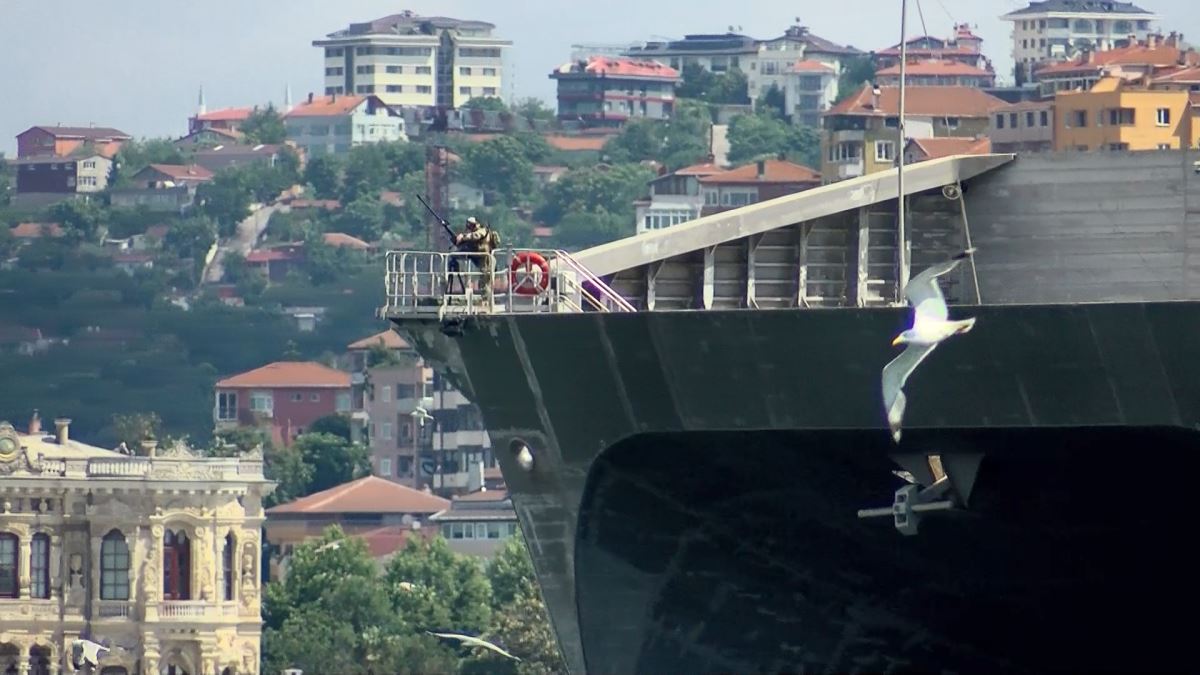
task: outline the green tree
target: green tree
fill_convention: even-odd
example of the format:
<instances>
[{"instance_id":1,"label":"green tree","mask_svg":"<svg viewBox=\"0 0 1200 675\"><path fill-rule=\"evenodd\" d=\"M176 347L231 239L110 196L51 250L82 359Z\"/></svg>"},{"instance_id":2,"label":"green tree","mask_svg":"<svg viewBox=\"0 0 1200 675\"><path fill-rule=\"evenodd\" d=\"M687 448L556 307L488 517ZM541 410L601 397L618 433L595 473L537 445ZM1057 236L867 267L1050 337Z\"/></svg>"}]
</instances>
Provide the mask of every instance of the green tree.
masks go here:
<instances>
[{"instance_id":1,"label":"green tree","mask_svg":"<svg viewBox=\"0 0 1200 675\"><path fill-rule=\"evenodd\" d=\"M346 415L337 414L322 417L314 421L309 427L309 432L332 435L341 438L347 442L351 441L351 429L349 419Z\"/></svg>"},{"instance_id":2,"label":"green tree","mask_svg":"<svg viewBox=\"0 0 1200 675\"><path fill-rule=\"evenodd\" d=\"M707 105L696 101L678 100L673 117L665 122L650 120L638 120L628 123L621 132L605 144L604 152L609 162L624 163L651 160L660 161L672 170L702 161L709 152L709 140L712 123Z\"/></svg>"},{"instance_id":3,"label":"green tree","mask_svg":"<svg viewBox=\"0 0 1200 675\"><path fill-rule=\"evenodd\" d=\"M767 112L759 114L737 116L731 122L728 134L730 146L729 159L735 163L742 163L767 156L773 157L783 154L790 160L812 167L820 167L820 137L817 131L809 127L791 125Z\"/></svg>"},{"instance_id":4,"label":"green tree","mask_svg":"<svg viewBox=\"0 0 1200 675\"><path fill-rule=\"evenodd\" d=\"M387 565L384 576L384 585L403 627L412 632L441 629L481 633L488 625L491 615L490 599L491 593L487 579L476 560L454 554L443 538L437 537L429 541L415 538L408 539L406 546L394 555Z\"/></svg>"},{"instance_id":5,"label":"green tree","mask_svg":"<svg viewBox=\"0 0 1200 675\"><path fill-rule=\"evenodd\" d=\"M541 99L534 97L528 97L515 101L512 109L515 114L532 121L536 121L553 122L556 118L556 114L554 110L546 105Z\"/></svg>"},{"instance_id":6,"label":"green tree","mask_svg":"<svg viewBox=\"0 0 1200 675\"><path fill-rule=\"evenodd\" d=\"M9 225L5 223L0 223L0 259L8 259L17 249L17 243L16 239L13 235Z\"/></svg>"},{"instance_id":7,"label":"green tree","mask_svg":"<svg viewBox=\"0 0 1200 675\"><path fill-rule=\"evenodd\" d=\"M461 107L469 109L474 109L503 112L509 110L501 98L490 96L488 97L474 97L465 102Z\"/></svg>"},{"instance_id":8,"label":"green tree","mask_svg":"<svg viewBox=\"0 0 1200 675\"><path fill-rule=\"evenodd\" d=\"M257 108L249 115L240 128L244 135L244 142L251 145L266 144L280 144L286 140L286 128L282 117L274 108L272 103L265 108Z\"/></svg>"},{"instance_id":9,"label":"green tree","mask_svg":"<svg viewBox=\"0 0 1200 675\"><path fill-rule=\"evenodd\" d=\"M9 173L7 162L3 157L0 157L0 207L8 206L11 201L12 182Z\"/></svg>"},{"instance_id":10,"label":"green tree","mask_svg":"<svg viewBox=\"0 0 1200 675\"><path fill-rule=\"evenodd\" d=\"M123 187L129 185L129 179L150 164L159 164L182 165L187 163L188 158L170 139L154 138L153 139L131 140L123 144L115 157L109 187Z\"/></svg>"},{"instance_id":11,"label":"green tree","mask_svg":"<svg viewBox=\"0 0 1200 675\"><path fill-rule=\"evenodd\" d=\"M786 100L784 91L773 82L769 89L761 95L756 102L755 109L756 112L768 112L772 115L782 119L787 117L786 108Z\"/></svg>"},{"instance_id":12,"label":"green tree","mask_svg":"<svg viewBox=\"0 0 1200 675\"><path fill-rule=\"evenodd\" d=\"M198 187L196 199L201 213L213 219L217 223L221 236L232 236L236 231L238 224L249 215L252 201L252 190L245 173L236 168L218 172L212 180Z\"/></svg>"},{"instance_id":13,"label":"green tree","mask_svg":"<svg viewBox=\"0 0 1200 675\"><path fill-rule=\"evenodd\" d=\"M696 99L713 104L749 104L748 83L746 75L736 68L720 74L713 73L695 64L685 66L682 73L682 81L676 92L678 98Z\"/></svg>"},{"instance_id":14,"label":"green tree","mask_svg":"<svg viewBox=\"0 0 1200 675\"><path fill-rule=\"evenodd\" d=\"M270 505L286 503L312 493L311 486L315 473L314 468L306 462L300 448L294 444L290 446L267 445L264 455L264 471L267 478L276 481L277 487L266 500Z\"/></svg>"},{"instance_id":15,"label":"green tree","mask_svg":"<svg viewBox=\"0 0 1200 675\"><path fill-rule=\"evenodd\" d=\"M493 622L486 634L487 638L494 643L503 645L505 649L521 658L522 662L514 662L491 652L481 652L474 658L485 665L488 673L503 673L510 672L516 675L548 675L565 672L566 668L538 588L532 579L523 578L518 581L515 597L495 612Z\"/></svg>"},{"instance_id":16,"label":"green tree","mask_svg":"<svg viewBox=\"0 0 1200 675\"><path fill-rule=\"evenodd\" d=\"M341 172L342 168L340 160L335 155L319 155L309 160L304 172L304 179L307 184L311 185L317 198L322 199L334 199L338 197L341 189Z\"/></svg>"},{"instance_id":17,"label":"green tree","mask_svg":"<svg viewBox=\"0 0 1200 675\"><path fill-rule=\"evenodd\" d=\"M69 199L55 205L49 209L49 215L52 220L59 222L67 232L68 238L77 241L97 242L108 217L107 211L91 200L79 199Z\"/></svg>"},{"instance_id":18,"label":"green tree","mask_svg":"<svg viewBox=\"0 0 1200 675\"><path fill-rule=\"evenodd\" d=\"M366 241L378 241L382 236L385 230L385 221L384 206L376 193L362 193L351 202L344 204L333 225L340 231L358 237Z\"/></svg>"},{"instance_id":19,"label":"green tree","mask_svg":"<svg viewBox=\"0 0 1200 675\"><path fill-rule=\"evenodd\" d=\"M556 237L562 245L581 246L601 243L634 233L635 200L644 195L648 181L653 178L653 170L638 164L622 164L609 167L598 167L568 172L548 189L544 206L537 212L541 221L557 225Z\"/></svg>"},{"instance_id":20,"label":"green tree","mask_svg":"<svg viewBox=\"0 0 1200 675\"><path fill-rule=\"evenodd\" d=\"M139 451L143 440L150 439L160 439L162 431L162 421L158 414L154 412L119 414L113 415L114 434L118 442L124 442L129 450Z\"/></svg>"},{"instance_id":21,"label":"green tree","mask_svg":"<svg viewBox=\"0 0 1200 675\"><path fill-rule=\"evenodd\" d=\"M469 147L464 158L466 166L464 172L470 181L496 199L511 204L520 204L534 191L533 163L525 156L525 146L519 141L509 136L502 136Z\"/></svg>"},{"instance_id":22,"label":"green tree","mask_svg":"<svg viewBox=\"0 0 1200 675\"><path fill-rule=\"evenodd\" d=\"M844 64L838 82L838 92L837 97L839 102L860 91L865 83L874 82L876 69L873 59L866 55L853 58Z\"/></svg>"},{"instance_id":23,"label":"green tree","mask_svg":"<svg viewBox=\"0 0 1200 675\"><path fill-rule=\"evenodd\" d=\"M370 474L369 452L366 447L328 433L305 433L294 439L292 445L305 465L311 468L311 478L306 489L306 494L318 492Z\"/></svg>"},{"instance_id":24,"label":"green tree","mask_svg":"<svg viewBox=\"0 0 1200 675\"><path fill-rule=\"evenodd\" d=\"M394 188L409 173L424 170L424 151L422 146L405 142L390 142L361 145L352 148L345 161L340 199L344 205L363 195L376 196L380 190Z\"/></svg>"},{"instance_id":25,"label":"green tree","mask_svg":"<svg viewBox=\"0 0 1200 675\"><path fill-rule=\"evenodd\" d=\"M525 541L520 534L509 538L497 552L488 564L486 571L492 589L493 607L497 608L512 603L520 593L520 585L522 581L536 581L531 559Z\"/></svg>"}]
</instances>

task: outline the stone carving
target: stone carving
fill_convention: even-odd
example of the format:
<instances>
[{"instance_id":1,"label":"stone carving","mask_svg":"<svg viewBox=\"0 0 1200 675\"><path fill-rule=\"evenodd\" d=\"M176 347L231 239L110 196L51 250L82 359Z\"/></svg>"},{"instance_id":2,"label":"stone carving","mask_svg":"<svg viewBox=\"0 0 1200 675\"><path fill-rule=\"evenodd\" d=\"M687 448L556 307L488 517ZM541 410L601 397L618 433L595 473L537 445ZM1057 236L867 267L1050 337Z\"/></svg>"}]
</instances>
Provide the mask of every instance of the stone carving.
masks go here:
<instances>
[{"instance_id":1,"label":"stone carving","mask_svg":"<svg viewBox=\"0 0 1200 675\"><path fill-rule=\"evenodd\" d=\"M248 644L244 647L241 672L249 675L253 675L258 672L258 659L257 654L253 647Z\"/></svg>"},{"instance_id":2,"label":"stone carving","mask_svg":"<svg viewBox=\"0 0 1200 675\"><path fill-rule=\"evenodd\" d=\"M147 550L140 570L141 584L146 603L153 603L158 601L158 582L159 576L157 566L155 562L154 554L156 547L152 544Z\"/></svg>"},{"instance_id":3,"label":"stone carving","mask_svg":"<svg viewBox=\"0 0 1200 675\"><path fill-rule=\"evenodd\" d=\"M198 456L191 450L183 439L176 439L168 446L158 451L156 457L170 458L193 459Z\"/></svg>"}]
</instances>

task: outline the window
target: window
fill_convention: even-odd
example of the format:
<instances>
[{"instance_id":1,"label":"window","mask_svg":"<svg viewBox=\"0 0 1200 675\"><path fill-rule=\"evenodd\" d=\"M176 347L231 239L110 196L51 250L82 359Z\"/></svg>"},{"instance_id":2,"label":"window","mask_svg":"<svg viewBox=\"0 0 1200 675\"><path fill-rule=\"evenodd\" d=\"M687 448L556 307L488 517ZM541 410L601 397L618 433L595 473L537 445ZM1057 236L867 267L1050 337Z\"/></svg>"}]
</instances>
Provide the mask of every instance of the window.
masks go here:
<instances>
[{"instance_id":1,"label":"window","mask_svg":"<svg viewBox=\"0 0 1200 675\"><path fill-rule=\"evenodd\" d=\"M470 96L472 92L472 87L464 86L459 88L459 94L462 95Z\"/></svg>"},{"instance_id":2,"label":"window","mask_svg":"<svg viewBox=\"0 0 1200 675\"><path fill-rule=\"evenodd\" d=\"M946 117L945 122L947 128L952 129L957 129L960 125L960 117Z\"/></svg>"},{"instance_id":3,"label":"window","mask_svg":"<svg viewBox=\"0 0 1200 675\"><path fill-rule=\"evenodd\" d=\"M320 394L315 392L310 394L310 402L320 402Z\"/></svg>"},{"instance_id":4,"label":"window","mask_svg":"<svg viewBox=\"0 0 1200 675\"><path fill-rule=\"evenodd\" d=\"M18 579L18 558L19 542L16 535L9 533L0 533L0 597L7 598L19 598Z\"/></svg>"},{"instance_id":5,"label":"window","mask_svg":"<svg viewBox=\"0 0 1200 675\"><path fill-rule=\"evenodd\" d=\"M336 394L335 405L335 411L341 413L351 411L351 397L349 392L340 392Z\"/></svg>"},{"instance_id":6,"label":"window","mask_svg":"<svg viewBox=\"0 0 1200 675\"><path fill-rule=\"evenodd\" d=\"M167 600L190 600L190 542L185 532L168 530L163 534L163 597Z\"/></svg>"},{"instance_id":7,"label":"window","mask_svg":"<svg viewBox=\"0 0 1200 675\"><path fill-rule=\"evenodd\" d=\"M1048 111L1044 110L1040 112L1040 126L1044 127L1048 126Z\"/></svg>"},{"instance_id":8,"label":"window","mask_svg":"<svg viewBox=\"0 0 1200 675\"><path fill-rule=\"evenodd\" d=\"M483 96L496 96L498 90L494 87L483 87ZM643 102L643 107L645 105Z\"/></svg>"},{"instance_id":9,"label":"window","mask_svg":"<svg viewBox=\"0 0 1200 675\"><path fill-rule=\"evenodd\" d=\"M379 472L381 476L390 476L392 467L391 466L391 458L380 458Z\"/></svg>"},{"instance_id":10,"label":"window","mask_svg":"<svg viewBox=\"0 0 1200 675\"><path fill-rule=\"evenodd\" d=\"M1035 116L1034 112L1030 111L1026 112L1025 119L1025 126L1031 128L1035 126Z\"/></svg>"},{"instance_id":11,"label":"window","mask_svg":"<svg viewBox=\"0 0 1200 675\"><path fill-rule=\"evenodd\" d=\"M875 161L882 162L893 161L895 156L895 145L893 141L875 141Z\"/></svg>"},{"instance_id":12,"label":"window","mask_svg":"<svg viewBox=\"0 0 1200 675\"><path fill-rule=\"evenodd\" d=\"M1005 114L997 114L995 120L995 125L997 129L1005 129Z\"/></svg>"},{"instance_id":13,"label":"window","mask_svg":"<svg viewBox=\"0 0 1200 675\"><path fill-rule=\"evenodd\" d=\"M424 85L417 85L417 93L422 94L429 94L432 90L430 86Z\"/></svg>"},{"instance_id":14,"label":"window","mask_svg":"<svg viewBox=\"0 0 1200 675\"><path fill-rule=\"evenodd\" d=\"M380 392L380 398L381 402L390 402L391 400L392 388L388 386L384 386L379 388Z\"/></svg>"},{"instance_id":15,"label":"window","mask_svg":"<svg viewBox=\"0 0 1200 675\"><path fill-rule=\"evenodd\" d=\"M404 422L399 424L399 440L407 442L412 440L412 427L410 423Z\"/></svg>"},{"instance_id":16,"label":"window","mask_svg":"<svg viewBox=\"0 0 1200 675\"><path fill-rule=\"evenodd\" d=\"M1017 113L1010 113L1008 123L1009 121L1009 127L1013 129L1017 129L1019 124L1019 117Z\"/></svg>"},{"instance_id":17,"label":"window","mask_svg":"<svg viewBox=\"0 0 1200 675\"><path fill-rule=\"evenodd\" d=\"M483 68L482 72L484 76L493 77L497 75L497 71L496 68Z\"/></svg>"},{"instance_id":18,"label":"window","mask_svg":"<svg viewBox=\"0 0 1200 675\"><path fill-rule=\"evenodd\" d=\"M125 538L120 531L114 529L104 536L101 545L101 580L100 599L105 600L129 600L130 596L129 580L130 558L129 551Z\"/></svg>"},{"instance_id":19,"label":"window","mask_svg":"<svg viewBox=\"0 0 1200 675\"><path fill-rule=\"evenodd\" d=\"M1134 125L1134 110L1131 108L1115 108L1108 111L1109 124L1113 126L1126 125Z\"/></svg>"},{"instance_id":20,"label":"window","mask_svg":"<svg viewBox=\"0 0 1200 675\"><path fill-rule=\"evenodd\" d=\"M266 413L271 413L273 410L273 395L269 392L256 391L251 393L250 402L250 409L255 412Z\"/></svg>"},{"instance_id":21,"label":"window","mask_svg":"<svg viewBox=\"0 0 1200 675\"><path fill-rule=\"evenodd\" d=\"M85 160L82 164L84 169L96 169L96 164L95 160ZM66 168L66 165L63 167Z\"/></svg>"},{"instance_id":22,"label":"window","mask_svg":"<svg viewBox=\"0 0 1200 675\"><path fill-rule=\"evenodd\" d=\"M459 74L463 76L472 76L472 68L470 67L464 66L459 68Z\"/></svg>"},{"instance_id":23,"label":"window","mask_svg":"<svg viewBox=\"0 0 1200 675\"><path fill-rule=\"evenodd\" d=\"M386 85L385 90L388 93L403 93L403 85Z\"/></svg>"},{"instance_id":24,"label":"window","mask_svg":"<svg viewBox=\"0 0 1200 675\"><path fill-rule=\"evenodd\" d=\"M406 476L410 475L412 467L412 459L409 457L404 457L402 456L397 458L397 476Z\"/></svg>"},{"instance_id":25,"label":"window","mask_svg":"<svg viewBox=\"0 0 1200 675\"><path fill-rule=\"evenodd\" d=\"M487 525L487 530L486 535L488 539L501 539L501 523L495 522L489 522Z\"/></svg>"},{"instance_id":26,"label":"window","mask_svg":"<svg viewBox=\"0 0 1200 675\"><path fill-rule=\"evenodd\" d=\"M403 74L403 66L397 65L387 65L386 68L386 73L391 74Z\"/></svg>"},{"instance_id":27,"label":"window","mask_svg":"<svg viewBox=\"0 0 1200 675\"><path fill-rule=\"evenodd\" d=\"M1157 126L1169 126L1171 122L1171 112L1169 108L1158 108L1156 111L1156 122Z\"/></svg>"},{"instance_id":28,"label":"window","mask_svg":"<svg viewBox=\"0 0 1200 675\"><path fill-rule=\"evenodd\" d=\"M326 48L325 53L326 58L343 57L343 48Z\"/></svg>"},{"instance_id":29,"label":"window","mask_svg":"<svg viewBox=\"0 0 1200 675\"><path fill-rule=\"evenodd\" d=\"M234 559L236 547L236 543L232 532L228 532L225 538L222 559L223 585L223 596L225 601L234 601L235 576Z\"/></svg>"},{"instance_id":30,"label":"window","mask_svg":"<svg viewBox=\"0 0 1200 675\"><path fill-rule=\"evenodd\" d=\"M371 65L360 65L356 67L355 72L359 75L374 74L375 70L375 66Z\"/></svg>"},{"instance_id":31,"label":"window","mask_svg":"<svg viewBox=\"0 0 1200 675\"><path fill-rule=\"evenodd\" d=\"M326 76L340 76L344 74L344 67L326 67L325 72Z\"/></svg>"},{"instance_id":32,"label":"window","mask_svg":"<svg viewBox=\"0 0 1200 675\"><path fill-rule=\"evenodd\" d=\"M1087 126L1088 115L1086 110L1072 110L1071 116L1072 126L1083 128Z\"/></svg>"},{"instance_id":33,"label":"window","mask_svg":"<svg viewBox=\"0 0 1200 675\"><path fill-rule=\"evenodd\" d=\"M416 66L416 74L421 75L428 75L432 74L432 70L430 66Z\"/></svg>"},{"instance_id":34,"label":"window","mask_svg":"<svg viewBox=\"0 0 1200 675\"><path fill-rule=\"evenodd\" d=\"M380 440L392 440L393 426L391 422L385 422L381 424L381 429Z\"/></svg>"},{"instance_id":35,"label":"window","mask_svg":"<svg viewBox=\"0 0 1200 675\"><path fill-rule=\"evenodd\" d=\"M1168 143L1161 143L1157 145L1157 149L1160 150L1168 150L1172 149L1170 144Z\"/></svg>"},{"instance_id":36,"label":"window","mask_svg":"<svg viewBox=\"0 0 1200 675\"><path fill-rule=\"evenodd\" d=\"M44 533L38 533L33 536L31 543L30 563L31 583L31 597L38 599L48 599L50 595L50 580L49 576L50 560L50 540L48 535Z\"/></svg>"},{"instance_id":37,"label":"window","mask_svg":"<svg viewBox=\"0 0 1200 675\"><path fill-rule=\"evenodd\" d=\"M371 94L375 92L375 85L357 85L355 88L355 92L359 94Z\"/></svg>"},{"instance_id":38,"label":"window","mask_svg":"<svg viewBox=\"0 0 1200 675\"><path fill-rule=\"evenodd\" d=\"M500 48L468 47L462 47L459 51L460 57L475 58L500 58Z\"/></svg>"},{"instance_id":39,"label":"window","mask_svg":"<svg viewBox=\"0 0 1200 675\"><path fill-rule=\"evenodd\" d=\"M1107 146L1110 151L1126 151L1130 149L1128 143L1112 143Z\"/></svg>"},{"instance_id":40,"label":"window","mask_svg":"<svg viewBox=\"0 0 1200 675\"><path fill-rule=\"evenodd\" d=\"M304 397L302 393L297 392L291 394L291 402L302 402Z\"/></svg>"}]
</instances>

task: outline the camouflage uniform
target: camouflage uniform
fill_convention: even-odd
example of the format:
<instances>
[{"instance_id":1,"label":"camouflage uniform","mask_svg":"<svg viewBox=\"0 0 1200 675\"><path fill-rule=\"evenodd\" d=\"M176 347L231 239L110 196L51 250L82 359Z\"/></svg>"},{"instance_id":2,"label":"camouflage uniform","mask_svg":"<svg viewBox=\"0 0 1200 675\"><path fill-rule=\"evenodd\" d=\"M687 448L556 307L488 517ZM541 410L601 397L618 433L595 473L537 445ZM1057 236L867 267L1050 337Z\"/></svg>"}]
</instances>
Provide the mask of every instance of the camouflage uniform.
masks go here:
<instances>
[{"instance_id":1,"label":"camouflage uniform","mask_svg":"<svg viewBox=\"0 0 1200 675\"><path fill-rule=\"evenodd\" d=\"M482 276L481 287L481 293L486 295L491 290L494 274L494 258L490 255L486 255L492 253L490 233L488 229L479 223L472 217L467 220L468 230L458 235L457 241L460 245L460 251L485 255L470 256L471 260L480 271Z\"/></svg>"}]
</instances>

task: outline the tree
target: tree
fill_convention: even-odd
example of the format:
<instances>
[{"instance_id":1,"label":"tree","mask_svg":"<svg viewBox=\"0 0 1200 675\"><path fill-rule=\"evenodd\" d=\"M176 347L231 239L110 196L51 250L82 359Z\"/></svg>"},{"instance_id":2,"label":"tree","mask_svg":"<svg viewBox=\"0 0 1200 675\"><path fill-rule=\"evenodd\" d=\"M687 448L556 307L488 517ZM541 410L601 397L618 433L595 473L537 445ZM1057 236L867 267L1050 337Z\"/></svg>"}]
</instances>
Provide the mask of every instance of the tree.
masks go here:
<instances>
[{"instance_id":1,"label":"tree","mask_svg":"<svg viewBox=\"0 0 1200 675\"><path fill-rule=\"evenodd\" d=\"M532 163L525 154L525 144L509 136L502 136L469 147L464 158L466 165L464 172L472 183L505 203L519 204L533 192L535 183Z\"/></svg>"},{"instance_id":2,"label":"tree","mask_svg":"<svg viewBox=\"0 0 1200 675\"><path fill-rule=\"evenodd\" d=\"M774 83L772 83L769 89L761 95L756 102L755 109L756 112L768 112L772 115L783 119L787 117L785 92Z\"/></svg>"},{"instance_id":3,"label":"tree","mask_svg":"<svg viewBox=\"0 0 1200 675\"><path fill-rule=\"evenodd\" d=\"M557 224L556 236L563 245L578 246L596 244L634 233L635 208L633 202L644 194L648 182L653 176L653 170L638 164L622 164L609 167L598 167L568 172L548 189L544 206L538 210L538 217L544 222Z\"/></svg>"},{"instance_id":4,"label":"tree","mask_svg":"<svg viewBox=\"0 0 1200 675\"><path fill-rule=\"evenodd\" d=\"M6 223L0 223L0 259L8 259L17 249L17 243L16 239L13 235L9 225Z\"/></svg>"},{"instance_id":5,"label":"tree","mask_svg":"<svg viewBox=\"0 0 1200 675\"><path fill-rule=\"evenodd\" d=\"M232 236L236 231L238 224L249 215L252 201L252 192L245 173L237 169L229 169L217 172L212 180L198 187L196 198L200 212L216 221L221 236Z\"/></svg>"},{"instance_id":6,"label":"tree","mask_svg":"<svg viewBox=\"0 0 1200 675\"><path fill-rule=\"evenodd\" d=\"M94 242L98 241L101 229L107 221L108 213L92 200L78 199L70 199L59 203L50 208L49 215L52 220L59 222L72 240Z\"/></svg>"},{"instance_id":7,"label":"tree","mask_svg":"<svg viewBox=\"0 0 1200 675\"><path fill-rule=\"evenodd\" d=\"M660 161L670 169L677 169L703 160L709 152L709 140L712 124L707 105L696 101L678 100L673 117L666 122L651 120L638 120L631 122L605 145L604 152L608 161L616 163L637 162L647 160Z\"/></svg>"},{"instance_id":8,"label":"tree","mask_svg":"<svg viewBox=\"0 0 1200 675\"><path fill-rule=\"evenodd\" d=\"M789 159L811 167L818 167L820 163L820 137L817 131L807 126L794 126L766 112L760 114L737 116L731 122L728 134L730 146L729 158L732 162L741 163L768 156L772 158L782 153Z\"/></svg>"},{"instance_id":9,"label":"tree","mask_svg":"<svg viewBox=\"0 0 1200 675\"><path fill-rule=\"evenodd\" d=\"M309 427L309 432L332 435L341 438L347 442L351 442L351 431L349 419L346 415L337 414L322 417L314 421Z\"/></svg>"},{"instance_id":10,"label":"tree","mask_svg":"<svg viewBox=\"0 0 1200 675\"><path fill-rule=\"evenodd\" d=\"M292 446L299 455L302 462L311 469L311 477L306 487L305 494L318 492L370 474L369 451L365 446L352 443L345 439L328 433L307 433L299 436L293 441Z\"/></svg>"},{"instance_id":11,"label":"tree","mask_svg":"<svg viewBox=\"0 0 1200 675\"><path fill-rule=\"evenodd\" d=\"M345 162L340 196L342 203L346 204L363 195L376 196L380 190L397 186L403 177L415 171L424 171L424 151L422 146L405 142L389 142L362 145L351 148Z\"/></svg>"},{"instance_id":12,"label":"tree","mask_svg":"<svg viewBox=\"0 0 1200 675\"><path fill-rule=\"evenodd\" d=\"M384 581L393 609L399 616L402 627L412 632L441 629L480 634L486 628L491 617L490 588L486 577L475 559L458 556L451 551L443 538L436 537L429 541L416 538L408 539L406 546L394 555L386 567Z\"/></svg>"},{"instance_id":13,"label":"tree","mask_svg":"<svg viewBox=\"0 0 1200 675\"><path fill-rule=\"evenodd\" d=\"M477 661L487 664L487 672L494 673L512 672L518 675L548 675L565 672L565 665L539 591L533 579L523 578L518 581L514 598L502 606L494 615L494 621L487 632L486 637L522 659L518 664L490 652L476 656Z\"/></svg>"},{"instance_id":14,"label":"tree","mask_svg":"<svg viewBox=\"0 0 1200 675\"><path fill-rule=\"evenodd\" d=\"M874 81L876 70L874 60L868 55L853 58L848 62L843 63L843 67L838 82L838 98L839 102L860 91L865 83Z\"/></svg>"},{"instance_id":15,"label":"tree","mask_svg":"<svg viewBox=\"0 0 1200 675\"><path fill-rule=\"evenodd\" d=\"M0 156L0 207L9 205L11 201L11 192L12 188L11 181L6 160Z\"/></svg>"},{"instance_id":16,"label":"tree","mask_svg":"<svg viewBox=\"0 0 1200 675\"><path fill-rule=\"evenodd\" d=\"M267 446L264 455L264 473L268 479L276 481L277 487L266 500L268 506L285 503L312 493L310 486L313 481L314 473L313 467L307 464L300 448L294 444L290 446Z\"/></svg>"},{"instance_id":17,"label":"tree","mask_svg":"<svg viewBox=\"0 0 1200 675\"><path fill-rule=\"evenodd\" d=\"M514 102L512 109L515 114L531 121L536 121L553 122L556 118L556 114L554 110L546 105L541 99L534 97L527 97Z\"/></svg>"},{"instance_id":18,"label":"tree","mask_svg":"<svg viewBox=\"0 0 1200 675\"><path fill-rule=\"evenodd\" d=\"M372 192L363 192L351 202L344 204L334 223L339 231L358 237L366 241L378 241L385 230L384 206L378 195Z\"/></svg>"},{"instance_id":19,"label":"tree","mask_svg":"<svg viewBox=\"0 0 1200 675\"><path fill-rule=\"evenodd\" d=\"M319 155L309 160L304 172L304 179L307 184L311 185L317 198L322 199L334 199L338 197L341 187L341 172L342 166L340 161L335 155Z\"/></svg>"},{"instance_id":20,"label":"tree","mask_svg":"<svg viewBox=\"0 0 1200 675\"><path fill-rule=\"evenodd\" d=\"M682 81L676 92L678 98L696 99L713 104L750 104L748 94L748 81L746 75L737 68L718 74L707 70L698 65L693 64L683 67Z\"/></svg>"},{"instance_id":21,"label":"tree","mask_svg":"<svg viewBox=\"0 0 1200 675\"><path fill-rule=\"evenodd\" d=\"M490 96L488 97L474 97L470 99L461 106L461 108L503 112L509 110L501 98Z\"/></svg>"},{"instance_id":22,"label":"tree","mask_svg":"<svg viewBox=\"0 0 1200 675\"><path fill-rule=\"evenodd\" d=\"M162 421L156 412L132 413L123 415L119 414L113 415L114 434L118 442L124 442L130 450L139 450L143 440L161 438Z\"/></svg>"},{"instance_id":23,"label":"tree","mask_svg":"<svg viewBox=\"0 0 1200 675\"><path fill-rule=\"evenodd\" d=\"M266 108L261 109L257 108L249 115L240 128L244 136L244 142L251 145L266 144L280 144L286 140L286 128L282 117L270 103Z\"/></svg>"},{"instance_id":24,"label":"tree","mask_svg":"<svg viewBox=\"0 0 1200 675\"><path fill-rule=\"evenodd\" d=\"M520 585L523 580L535 581L535 575L528 549L522 535L510 537L496 553L488 565L486 571L492 590L494 607L498 608L514 601L520 593Z\"/></svg>"},{"instance_id":25,"label":"tree","mask_svg":"<svg viewBox=\"0 0 1200 675\"><path fill-rule=\"evenodd\" d=\"M123 144L115 157L109 187L123 187L129 184L129 179L150 164L161 164L182 165L188 162L182 151L169 139L159 138L155 139L131 140Z\"/></svg>"}]
</instances>

